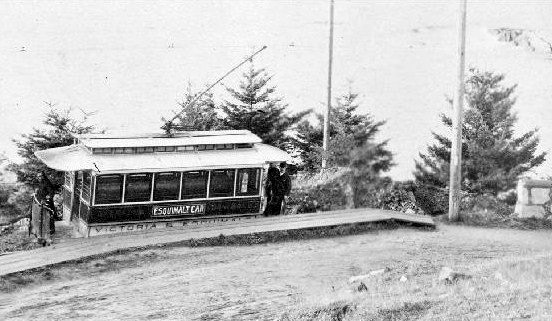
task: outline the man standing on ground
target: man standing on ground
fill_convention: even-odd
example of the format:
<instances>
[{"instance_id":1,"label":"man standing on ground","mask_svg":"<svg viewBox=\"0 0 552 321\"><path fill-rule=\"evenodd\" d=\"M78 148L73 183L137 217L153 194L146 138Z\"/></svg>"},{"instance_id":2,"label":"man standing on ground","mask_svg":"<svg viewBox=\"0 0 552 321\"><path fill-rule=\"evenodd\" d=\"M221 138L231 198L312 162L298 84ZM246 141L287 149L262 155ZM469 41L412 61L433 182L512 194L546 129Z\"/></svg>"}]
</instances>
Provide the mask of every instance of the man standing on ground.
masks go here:
<instances>
[{"instance_id":1,"label":"man standing on ground","mask_svg":"<svg viewBox=\"0 0 552 321\"><path fill-rule=\"evenodd\" d=\"M280 181L282 185L282 200L283 200L280 212L281 214L285 214L286 203L291 191L291 179L287 171L287 163L285 162L281 162L279 168L280 166Z\"/></svg>"}]
</instances>

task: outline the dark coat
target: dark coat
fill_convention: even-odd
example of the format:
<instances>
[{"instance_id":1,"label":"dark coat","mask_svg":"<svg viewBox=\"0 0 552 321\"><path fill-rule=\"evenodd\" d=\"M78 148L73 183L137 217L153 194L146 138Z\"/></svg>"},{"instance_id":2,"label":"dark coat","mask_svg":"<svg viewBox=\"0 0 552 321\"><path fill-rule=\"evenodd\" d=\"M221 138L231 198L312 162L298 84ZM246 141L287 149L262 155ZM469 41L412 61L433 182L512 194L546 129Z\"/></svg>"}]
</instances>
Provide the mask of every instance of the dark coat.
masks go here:
<instances>
[{"instance_id":1,"label":"dark coat","mask_svg":"<svg viewBox=\"0 0 552 321\"><path fill-rule=\"evenodd\" d=\"M291 179L287 171L280 175L280 182L282 191L282 195L289 196L291 191Z\"/></svg>"},{"instance_id":2,"label":"dark coat","mask_svg":"<svg viewBox=\"0 0 552 321\"><path fill-rule=\"evenodd\" d=\"M265 186L265 192L267 199L267 205L264 212L266 216L276 215L280 214L281 205L283 200L284 193L284 189L282 183L281 177L278 169L274 167L269 167L267 174L267 180Z\"/></svg>"},{"instance_id":3,"label":"dark coat","mask_svg":"<svg viewBox=\"0 0 552 321\"><path fill-rule=\"evenodd\" d=\"M268 170L267 175L267 179L265 185L265 193L267 197L267 201L270 202L270 201L273 196L279 189L279 172L277 168L271 167Z\"/></svg>"}]
</instances>

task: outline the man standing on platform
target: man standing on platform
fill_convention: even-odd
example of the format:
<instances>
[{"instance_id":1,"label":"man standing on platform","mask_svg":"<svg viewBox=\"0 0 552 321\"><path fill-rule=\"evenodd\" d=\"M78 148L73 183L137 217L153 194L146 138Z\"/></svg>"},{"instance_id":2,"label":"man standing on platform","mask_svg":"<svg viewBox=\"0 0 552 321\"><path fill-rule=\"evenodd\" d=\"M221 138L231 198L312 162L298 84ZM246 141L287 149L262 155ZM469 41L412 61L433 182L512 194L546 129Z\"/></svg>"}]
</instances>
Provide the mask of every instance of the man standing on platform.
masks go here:
<instances>
[{"instance_id":1,"label":"man standing on platform","mask_svg":"<svg viewBox=\"0 0 552 321\"><path fill-rule=\"evenodd\" d=\"M281 214L285 214L286 204L291 191L291 179L287 171L287 163L285 162L281 162L279 168L280 166L280 180L282 187L282 203L280 212Z\"/></svg>"}]
</instances>

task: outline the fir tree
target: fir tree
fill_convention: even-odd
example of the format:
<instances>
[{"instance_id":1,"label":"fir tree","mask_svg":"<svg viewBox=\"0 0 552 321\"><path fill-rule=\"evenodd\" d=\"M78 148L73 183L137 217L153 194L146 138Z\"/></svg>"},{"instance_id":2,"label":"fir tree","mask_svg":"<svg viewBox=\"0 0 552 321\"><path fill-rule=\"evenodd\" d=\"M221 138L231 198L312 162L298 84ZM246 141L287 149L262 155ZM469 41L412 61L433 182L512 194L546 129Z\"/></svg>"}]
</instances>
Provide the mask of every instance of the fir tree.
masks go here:
<instances>
[{"instance_id":1,"label":"fir tree","mask_svg":"<svg viewBox=\"0 0 552 321\"><path fill-rule=\"evenodd\" d=\"M234 129L247 129L256 134L262 139L264 143L285 149L290 149L290 139L288 135L289 131L311 111L305 111L294 114L290 114L286 110L288 106L282 102L282 99L275 96L276 87L269 84L272 77L265 72L265 69L256 69L251 62L248 72L243 73L243 77L237 89L226 87L232 99L225 102L222 106L222 110L225 114L224 123L227 128Z\"/></svg>"},{"instance_id":2,"label":"fir tree","mask_svg":"<svg viewBox=\"0 0 552 321\"><path fill-rule=\"evenodd\" d=\"M512 110L516 100L513 96L516 86L507 87L503 85L504 75L470 69L471 74L466 82L466 108L464 114L462 142L462 187L465 191L475 193L490 193L494 194L514 188L517 180L521 175L544 162L546 153L536 153L539 140L536 129L525 133L518 137L514 137L514 126L517 120L517 116ZM442 187L448 186L449 174L451 141L448 137L434 132L435 143L429 147L426 154L420 153L421 161L416 161L416 169L414 173L417 182ZM452 119L442 113L441 120L448 128L452 128Z\"/></svg>"},{"instance_id":3,"label":"fir tree","mask_svg":"<svg viewBox=\"0 0 552 321\"><path fill-rule=\"evenodd\" d=\"M364 171L369 170L374 176L378 176L381 172L386 171L393 165L392 154L387 147L387 141L376 143L375 136L386 121L376 121L371 115L356 113L359 106L357 102L358 94L350 91L336 99L336 105L331 109L330 124L330 139L327 157L329 166L345 166ZM319 168L323 154L322 148L323 136L323 115L318 114L315 126L305 120L299 124L297 131L297 137L294 141L303 161L305 169L311 170Z\"/></svg>"},{"instance_id":4,"label":"fir tree","mask_svg":"<svg viewBox=\"0 0 552 321\"><path fill-rule=\"evenodd\" d=\"M18 149L18 155L23 158L23 162L19 164L13 163L8 166L8 169L16 174L18 181L32 188L38 187L40 181L41 173L45 172L56 188L60 188L63 183L63 173L50 169L34 155L35 151L64 146L71 145L74 140L73 134L83 134L93 132L94 126L87 124L86 116L79 120L72 118L70 109L62 110L55 109L52 104L48 104L49 110L46 114L43 122L44 128L34 128L30 134L23 134L20 139L13 140Z\"/></svg>"},{"instance_id":5,"label":"fir tree","mask_svg":"<svg viewBox=\"0 0 552 321\"><path fill-rule=\"evenodd\" d=\"M173 130L190 131L203 131L223 129L223 122L217 112L217 107L213 99L213 94L209 92L204 94L196 100L196 96L200 94L200 92L194 92L190 83L188 87L183 101L178 103L180 107L176 119L169 124L165 118L161 118L164 124L161 128L169 132Z\"/></svg>"}]
</instances>

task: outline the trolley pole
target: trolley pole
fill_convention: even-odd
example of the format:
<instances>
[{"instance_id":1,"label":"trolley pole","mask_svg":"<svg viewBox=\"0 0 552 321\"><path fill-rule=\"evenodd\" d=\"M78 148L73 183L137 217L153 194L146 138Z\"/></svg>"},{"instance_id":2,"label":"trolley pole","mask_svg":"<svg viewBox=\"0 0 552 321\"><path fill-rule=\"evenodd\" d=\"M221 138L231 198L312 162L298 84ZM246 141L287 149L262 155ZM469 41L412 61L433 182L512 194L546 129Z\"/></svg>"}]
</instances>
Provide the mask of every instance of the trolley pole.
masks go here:
<instances>
[{"instance_id":1,"label":"trolley pole","mask_svg":"<svg viewBox=\"0 0 552 321\"><path fill-rule=\"evenodd\" d=\"M330 18L329 41L329 50L328 71L327 104L326 109L324 115L324 127L323 144L323 148L324 154L322 160L322 169L327 168L327 162L329 146L330 126L330 119L331 101L332 97L331 93L332 81L332 74L333 52L333 36L334 14L334 0L330 0Z\"/></svg>"},{"instance_id":2,"label":"trolley pole","mask_svg":"<svg viewBox=\"0 0 552 321\"><path fill-rule=\"evenodd\" d=\"M267 48L265 44L263 47L255 52L233 68L221 77L215 82L209 86L202 92L193 97L189 102L182 106L182 110L176 113L170 120L166 122L162 128L166 130L168 134L170 134L173 121L175 121L183 112L185 107L189 105L193 105L197 101L206 93L219 83L230 74L248 61L252 61L253 57L255 56Z\"/></svg>"},{"instance_id":3,"label":"trolley pole","mask_svg":"<svg viewBox=\"0 0 552 321\"><path fill-rule=\"evenodd\" d=\"M452 142L450 168L449 197L449 220L456 221L459 219L460 195L461 186L462 140L462 128L463 110L465 87L464 79L465 67L465 49L466 27L466 18L467 0L459 0L460 16L459 14L458 51L457 88L457 91L453 106L452 129Z\"/></svg>"}]
</instances>

